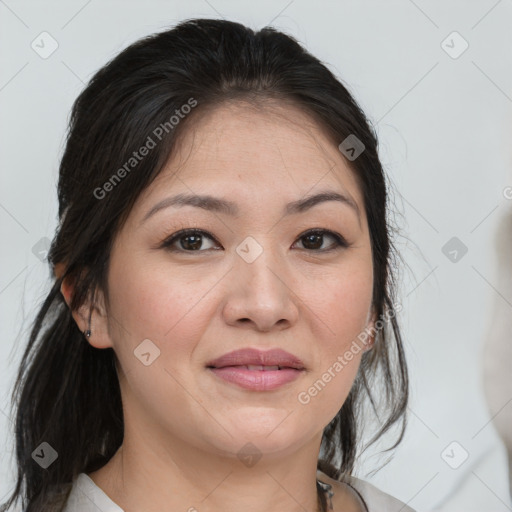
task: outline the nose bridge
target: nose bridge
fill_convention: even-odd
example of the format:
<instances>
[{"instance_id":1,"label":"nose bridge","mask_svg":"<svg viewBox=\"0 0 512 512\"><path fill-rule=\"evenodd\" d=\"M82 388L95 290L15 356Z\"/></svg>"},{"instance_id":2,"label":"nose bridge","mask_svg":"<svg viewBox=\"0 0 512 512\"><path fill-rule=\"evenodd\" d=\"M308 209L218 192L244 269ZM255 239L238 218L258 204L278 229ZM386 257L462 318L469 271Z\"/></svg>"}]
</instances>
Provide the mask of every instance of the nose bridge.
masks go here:
<instances>
[{"instance_id":1,"label":"nose bridge","mask_svg":"<svg viewBox=\"0 0 512 512\"><path fill-rule=\"evenodd\" d=\"M269 293L281 295L283 286L284 276L280 278L279 273L284 273L284 264L280 260L277 249L272 247L271 241L271 237L259 237L259 241L252 236L248 236L237 246L236 251L241 261L237 261L236 265L237 279L242 279L245 285L255 287L251 290L251 294L263 292L265 294Z\"/></svg>"},{"instance_id":2,"label":"nose bridge","mask_svg":"<svg viewBox=\"0 0 512 512\"><path fill-rule=\"evenodd\" d=\"M278 249L272 246L271 237L262 237L258 240L249 236L240 243L236 249L237 255L229 288L225 312L228 323L245 322L249 320L261 330L269 330L276 324L282 324L284 319L288 324L293 324L299 315L293 297L294 295L287 284L286 262L278 253Z\"/></svg>"}]
</instances>

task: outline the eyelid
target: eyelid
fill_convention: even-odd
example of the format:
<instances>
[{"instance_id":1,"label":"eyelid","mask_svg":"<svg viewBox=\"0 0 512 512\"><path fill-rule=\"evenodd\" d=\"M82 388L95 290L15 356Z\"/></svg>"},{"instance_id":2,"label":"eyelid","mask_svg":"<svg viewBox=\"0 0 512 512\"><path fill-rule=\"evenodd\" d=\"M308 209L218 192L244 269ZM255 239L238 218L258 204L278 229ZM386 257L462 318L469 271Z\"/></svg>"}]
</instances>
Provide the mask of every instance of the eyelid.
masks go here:
<instances>
[{"instance_id":1,"label":"eyelid","mask_svg":"<svg viewBox=\"0 0 512 512\"><path fill-rule=\"evenodd\" d=\"M184 228L177 231L172 234L163 241L160 247L171 252L184 253L200 253L219 249L211 249L192 251L188 251L181 249L173 249L172 245L182 237L189 235L195 235L197 234L210 239L220 245L216 238L212 234L205 230L195 227ZM334 246L328 249L300 249L310 253L329 253L336 250L345 249L351 246L341 234L325 228L312 228L303 232L297 237L297 241L309 235L316 234L320 234L330 236L335 240Z\"/></svg>"},{"instance_id":2,"label":"eyelid","mask_svg":"<svg viewBox=\"0 0 512 512\"><path fill-rule=\"evenodd\" d=\"M321 234L331 236L336 242L334 246L330 249L316 250L303 249L309 252L325 253L335 251L333 250L348 248L351 244L340 234L334 231L324 228L312 228L300 234L297 238L297 241L304 237L313 234Z\"/></svg>"},{"instance_id":3,"label":"eyelid","mask_svg":"<svg viewBox=\"0 0 512 512\"><path fill-rule=\"evenodd\" d=\"M210 239L220 245L216 238L212 234L205 230L197 228L186 228L178 230L164 240L161 247L173 250L169 247L182 237L188 235L193 235L197 234ZM197 251L187 251L180 249L178 250L174 250L174 252L189 253L194 253L207 252L207 250Z\"/></svg>"}]
</instances>

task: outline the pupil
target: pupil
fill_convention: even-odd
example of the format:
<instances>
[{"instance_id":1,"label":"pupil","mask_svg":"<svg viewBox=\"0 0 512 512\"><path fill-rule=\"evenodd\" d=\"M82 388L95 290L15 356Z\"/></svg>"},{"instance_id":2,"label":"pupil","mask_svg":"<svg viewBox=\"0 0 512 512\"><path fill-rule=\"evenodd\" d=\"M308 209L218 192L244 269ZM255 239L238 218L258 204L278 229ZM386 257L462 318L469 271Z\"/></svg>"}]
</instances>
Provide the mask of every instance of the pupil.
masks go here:
<instances>
[{"instance_id":1,"label":"pupil","mask_svg":"<svg viewBox=\"0 0 512 512\"><path fill-rule=\"evenodd\" d=\"M201 236L199 235L186 235L182 240L192 239L194 240L195 238L195 242L190 243L192 244L187 244L187 242L186 241L184 245L182 242L183 249L192 249L194 250L200 248L201 244Z\"/></svg>"},{"instance_id":2,"label":"pupil","mask_svg":"<svg viewBox=\"0 0 512 512\"><path fill-rule=\"evenodd\" d=\"M313 241L313 247L308 247L311 248L316 248L321 247L322 244L315 244L314 242L315 238L317 242L320 241L321 241L322 235L316 234L306 235L306 241L312 239ZM304 243L304 244L307 248L308 243L309 242Z\"/></svg>"}]
</instances>

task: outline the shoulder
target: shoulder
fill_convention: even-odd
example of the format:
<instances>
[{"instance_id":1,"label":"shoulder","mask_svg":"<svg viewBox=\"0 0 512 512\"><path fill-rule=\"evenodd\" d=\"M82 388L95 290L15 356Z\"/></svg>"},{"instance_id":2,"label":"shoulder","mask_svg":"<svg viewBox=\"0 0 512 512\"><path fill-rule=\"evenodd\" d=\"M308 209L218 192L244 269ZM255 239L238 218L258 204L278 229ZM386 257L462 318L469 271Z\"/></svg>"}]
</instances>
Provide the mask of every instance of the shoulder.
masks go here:
<instances>
[{"instance_id":1,"label":"shoulder","mask_svg":"<svg viewBox=\"0 0 512 512\"><path fill-rule=\"evenodd\" d=\"M382 491L375 486L361 479L351 476L344 476L341 481L334 480L326 475L321 471L317 471L317 475L320 480L332 485L335 493L340 493L345 502L350 499L353 507L357 507L348 510L370 512L416 512L412 508L396 498ZM333 504L335 508L335 497L333 497Z\"/></svg>"}]
</instances>

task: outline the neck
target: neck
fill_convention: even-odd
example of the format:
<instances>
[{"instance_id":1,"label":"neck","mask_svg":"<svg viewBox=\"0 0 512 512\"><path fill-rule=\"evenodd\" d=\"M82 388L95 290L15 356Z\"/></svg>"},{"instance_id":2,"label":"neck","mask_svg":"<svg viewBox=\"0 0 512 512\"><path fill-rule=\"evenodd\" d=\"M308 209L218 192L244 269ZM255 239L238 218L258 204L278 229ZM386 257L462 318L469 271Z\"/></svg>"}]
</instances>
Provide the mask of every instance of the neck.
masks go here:
<instances>
[{"instance_id":1,"label":"neck","mask_svg":"<svg viewBox=\"0 0 512 512\"><path fill-rule=\"evenodd\" d=\"M321 512L316 479L316 468L321 436L314 437L308 445L284 456L265 456L256 461L248 458L245 463L236 457L228 457L200 450L183 442L165 444L155 437L151 439L140 439L135 432L128 431L120 448L107 465L89 476L116 503L126 512L173 510L212 512L225 512L229 510L243 510L249 512L302 512L306 509ZM325 509L329 510L329 495L325 494ZM323 492L329 491L325 486L321 486Z\"/></svg>"}]
</instances>

